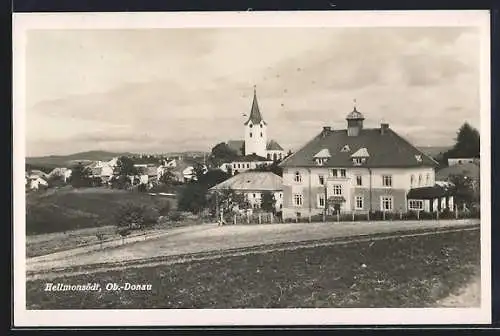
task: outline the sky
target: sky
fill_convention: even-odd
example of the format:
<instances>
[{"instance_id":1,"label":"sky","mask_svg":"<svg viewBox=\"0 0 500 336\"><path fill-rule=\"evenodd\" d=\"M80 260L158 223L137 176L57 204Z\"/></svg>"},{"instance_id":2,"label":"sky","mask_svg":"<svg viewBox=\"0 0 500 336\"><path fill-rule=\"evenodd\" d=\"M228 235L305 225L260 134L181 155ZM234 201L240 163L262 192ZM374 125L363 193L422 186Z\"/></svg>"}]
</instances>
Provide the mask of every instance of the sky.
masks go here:
<instances>
[{"instance_id":1,"label":"sky","mask_svg":"<svg viewBox=\"0 0 500 336\"><path fill-rule=\"evenodd\" d=\"M416 145L423 146L452 145L458 129L465 121L479 129L479 32L473 28L393 28L235 28L203 29L190 28L125 30L33 30L28 32L26 52L26 155L33 156L73 153L90 150L125 151L151 153L191 150L209 150L219 142L243 138L245 115L250 111L255 84L261 113L268 124L268 138L277 140L286 150L296 150L321 131L323 125L342 130L346 127L345 117L353 108L354 98L358 109L365 117L365 127L378 127L382 121L388 123L392 129Z\"/></svg>"}]
</instances>

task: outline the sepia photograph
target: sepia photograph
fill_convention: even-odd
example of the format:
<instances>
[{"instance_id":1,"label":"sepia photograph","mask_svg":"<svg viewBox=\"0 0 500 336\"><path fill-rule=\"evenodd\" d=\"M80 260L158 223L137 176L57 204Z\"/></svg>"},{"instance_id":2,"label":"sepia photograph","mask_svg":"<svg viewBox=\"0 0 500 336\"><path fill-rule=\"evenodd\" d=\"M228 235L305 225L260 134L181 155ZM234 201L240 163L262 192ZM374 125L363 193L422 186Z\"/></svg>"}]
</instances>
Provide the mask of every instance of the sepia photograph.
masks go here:
<instances>
[{"instance_id":1,"label":"sepia photograph","mask_svg":"<svg viewBox=\"0 0 500 336\"><path fill-rule=\"evenodd\" d=\"M416 12L136 13L118 14L14 14L14 188L15 320L25 325L115 325L280 324L489 323L491 317L490 240L490 148L489 15L487 11Z\"/></svg>"}]
</instances>

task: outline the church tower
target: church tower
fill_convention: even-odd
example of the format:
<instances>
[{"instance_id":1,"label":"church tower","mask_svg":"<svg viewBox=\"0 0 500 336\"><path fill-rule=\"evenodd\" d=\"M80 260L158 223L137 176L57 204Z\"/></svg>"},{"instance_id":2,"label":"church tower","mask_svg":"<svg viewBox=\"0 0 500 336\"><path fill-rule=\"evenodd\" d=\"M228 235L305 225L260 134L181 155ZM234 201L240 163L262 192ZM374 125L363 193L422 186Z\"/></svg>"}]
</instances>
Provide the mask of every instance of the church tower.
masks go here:
<instances>
[{"instance_id":1,"label":"church tower","mask_svg":"<svg viewBox=\"0 0 500 336\"><path fill-rule=\"evenodd\" d=\"M254 93L252 105L250 114L248 120L244 123L245 129L245 155L255 154L266 158L267 132L267 123L263 119L258 105L255 86L254 87Z\"/></svg>"}]
</instances>

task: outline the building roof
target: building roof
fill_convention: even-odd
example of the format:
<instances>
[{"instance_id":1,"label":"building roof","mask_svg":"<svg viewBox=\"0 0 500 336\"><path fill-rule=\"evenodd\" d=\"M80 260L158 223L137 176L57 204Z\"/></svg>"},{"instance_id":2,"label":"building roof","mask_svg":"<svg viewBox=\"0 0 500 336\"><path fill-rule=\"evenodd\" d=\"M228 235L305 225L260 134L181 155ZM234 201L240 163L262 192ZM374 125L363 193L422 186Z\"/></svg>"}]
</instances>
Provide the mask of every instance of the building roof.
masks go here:
<instances>
[{"instance_id":1,"label":"building roof","mask_svg":"<svg viewBox=\"0 0 500 336\"><path fill-rule=\"evenodd\" d=\"M35 175L43 178L47 178L49 174L46 173L40 170L34 169L35 170L30 170L29 174L31 175Z\"/></svg>"},{"instance_id":2,"label":"building roof","mask_svg":"<svg viewBox=\"0 0 500 336\"><path fill-rule=\"evenodd\" d=\"M258 124L262 121L265 125L266 124L262 117L258 104L255 87L254 89L254 93L252 105L250 114L249 119L243 124L245 125L249 124L250 120L253 124Z\"/></svg>"},{"instance_id":3,"label":"building roof","mask_svg":"<svg viewBox=\"0 0 500 336\"><path fill-rule=\"evenodd\" d=\"M235 151L238 155L242 155L244 150L244 146L245 144L244 140L230 140L227 142L227 146L231 149Z\"/></svg>"},{"instance_id":4,"label":"building roof","mask_svg":"<svg viewBox=\"0 0 500 336\"><path fill-rule=\"evenodd\" d=\"M284 150L277 141L273 140L271 140L267 143L266 150L271 150L282 151Z\"/></svg>"},{"instance_id":5,"label":"building roof","mask_svg":"<svg viewBox=\"0 0 500 336\"><path fill-rule=\"evenodd\" d=\"M362 129L358 136L348 136L347 130L335 130L323 131L307 143L299 150L284 160L280 165L283 167L309 167L316 166L314 159L314 155L324 148L328 149L331 156L324 166L337 167L353 167L354 165L351 155L352 151L355 153L362 148L366 148L369 155L363 167L417 167L422 166L429 167L433 167L437 166L437 162L420 151L392 130L388 129L382 133L380 128ZM341 151L347 144L351 151ZM420 160L416 159L420 155Z\"/></svg>"},{"instance_id":6,"label":"building roof","mask_svg":"<svg viewBox=\"0 0 500 336\"><path fill-rule=\"evenodd\" d=\"M210 190L231 188L229 189L244 191L246 190L251 191L275 191L282 190L283 186L283 182L281 177L271 172L243 172L230 178L211 188Z\"/></svg>"},{"instance_id":7,"label":"building roof","mask_svg":"<svg viewBox=\"0 0 500 336\"><path fill-rule=\"evenodd\" d=\"M414 199L418 200L423 199L433 199L453 194L451 193L451 187L442 186L437 184L431 187L423 187L410 189L407 196L407 199Z\"/></svg>"},{"instance_id":8,"label":"building roof","mask_svg":"<svg viewBox=\"0 0 500 336\"><path fill-rule=\"evenodd\" d=\"M322 148L318 153L313 156L315 158L329 158L332 156L327 148Z\"/></svg>"},{"instance_id":9,"label":"building roof","mask_svg":"<svg viewBox=\"0 0 500 336\"><path fill-rule=\"evenodd\" d=\"M232 162L253 162L258 161L256 162L269 161L273 161L271 160L266 158L258 155L256 154L249 154L251 155L241 156L233 160Z\"/></svg>"},{"instance_id":10,"label":"building roof","mask_svg":"<svg viewBox=\"0 0 500 336\"><path fill-rule=\"evenodd\" d=\"M467 176L473 179L479 179L480 175L480 166L475 163L465 163L461 164L458 164L446 167L436 172L436 180L443 181L448 180L451 176L456 175Z\"/></svg>"},{"instance_id":11,"label":"building roof","mask_svg":"<svg viewBox=\"0 0 500 336\"><path fill-rule=\"evenodd\" d=\"M358 111L357 110L355 106L353 110L353 111L348 114L346 118L348 120L364 120L364 116Z\"/></svg>"}]
</instances>

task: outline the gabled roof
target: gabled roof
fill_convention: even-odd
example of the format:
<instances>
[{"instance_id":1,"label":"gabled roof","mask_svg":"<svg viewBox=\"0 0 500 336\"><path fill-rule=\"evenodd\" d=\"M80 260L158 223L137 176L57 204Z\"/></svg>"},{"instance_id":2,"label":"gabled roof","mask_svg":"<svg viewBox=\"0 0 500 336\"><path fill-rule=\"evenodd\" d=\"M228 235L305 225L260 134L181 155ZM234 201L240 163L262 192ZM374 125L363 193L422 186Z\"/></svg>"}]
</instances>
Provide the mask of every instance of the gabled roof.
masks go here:
<instances>
[{"instance_id":1,"label":"gabled roof","mask_svg":"<svg viewBox=\"0 0 500 336\"><path fill-rule=\"evenodd\" d=\"M417 199L415 200L424 199L432 199L447 196L452 194L452 188L444 187L436 184L436 185L429 187L423 187L410 189L407 195L407 199Z\"/></svg>"},{"instance_id":2,"label":"gabled roof","mask_svg":"<svg viewBox=\"0 0 500 336\"><path fill-rule=\"evenodd\" d=\"M267 143L266 150L273 150L282 151L284 150L277 141L273 140L271 140Z\"/></svg>"},{"instance_id":3,"label":"gabled roof","mask_svg":"<svg viewBox=\"0 0 500 336\"><path fill-rule=\"evenodd\" d=\"M326 148L321 149L318 153L314 155L314 158L330 158L331 156L329 150Z\"/></svg>"},{"instance_id":4,"label":"gabled roof","mask_svg":"<svg viewBox=\"0 0 500 336\"><path fill-rule=\"evenodd\" d=\"M407 141L392 130L387 128L382 135L380 128L373 129L362 129L358 136L348 136L347 130L338 130L320 133L306 144L299 150L284 160L280 165L282 167L309 167L316 166L314 159L314 155L324 148L329 150L331 157L325 165L328 167L353 167L354 165L350 152L342 152L341 150L345 145L349 146L352 152L356 152L362 148L366 148L370 155L363 167L392 167L396 168L401 167L436 167L438 163L428 156L421 152ZM422 159L420 163L416 160L415 155L421 155Z\"/></svg>"},{"instance_id":5,"label":"gabled roof","mask_svg":"<svg viewBox=\"0 0 500 336\"><path fill-rule=\"evenodd\" d=\"M356 151L356 152L351 155L352 158L357 157L366 158L370 156L367 149L364 147L361 148Z\"/></svg>"},{"instance_id":6,"label":"gabled roof","mask_svg":"<svg viewBox=\"0 0 500 336\"><path fill-rule=\"evenodd\" d=\"M271 160L266 158L258 155L256 154L249 154L251 155L241 156L233 160L232 162L249 162L260 161L273 161Z\"/></svg>"},{"instance_id":7,"label":"gabled roof","mask_svg":"<svg viewBox=\"0 0 500 336\"><path fill-rule=\"evenodd\" d=\"M262 121L265 125L266 124L262 117L258 104L256 93L255 89L254 88L254 93L252 105L250 114L249 119L243 124L246 125L251 121L253 125L258 124Z\"/></svg>"},{"instance_id":8,"label":"gabled roof","mask_svg":"<svg viewBox=\"0 0 500 336\"><path fill-rule=\"evenodd\" d=\"M211 188L210 190L221 189L225 189L229 188L234 190L245 191L277 191L282 190L283 186L283 182L281 177L271 172L243 172L230 178Z\"/></svg>"}]
</instances>

